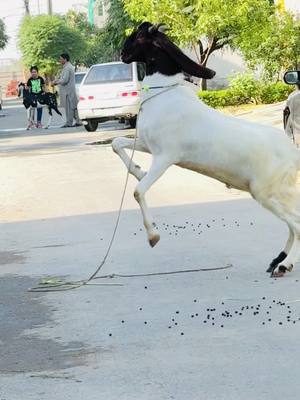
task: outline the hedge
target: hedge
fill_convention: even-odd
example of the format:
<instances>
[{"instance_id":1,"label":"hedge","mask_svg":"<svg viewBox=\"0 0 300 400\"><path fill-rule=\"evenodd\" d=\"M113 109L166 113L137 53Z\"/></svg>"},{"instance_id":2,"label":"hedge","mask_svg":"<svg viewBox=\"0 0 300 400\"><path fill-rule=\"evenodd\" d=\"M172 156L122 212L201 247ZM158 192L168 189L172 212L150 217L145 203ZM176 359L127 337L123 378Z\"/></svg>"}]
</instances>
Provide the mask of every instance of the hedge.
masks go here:
<instances>
[{"instance_id":1,"label":"hedge","mask_svg":"<svg viewBox=\"0 0 300 400\"><path fill-rule=\"evenodd\" d=\"M294 89L294 87L285 84L281 82L271 83L263 83L258 81L253 78L246 75L242 77L238 77L231 81L230 87L228 89L218 90L200 91L198 94L200 99L210 106L215 108L219 108L227 106L233 106L252 103L259 104L269 104L286 100L289 95Z\"/></svg>"}]
</instances>

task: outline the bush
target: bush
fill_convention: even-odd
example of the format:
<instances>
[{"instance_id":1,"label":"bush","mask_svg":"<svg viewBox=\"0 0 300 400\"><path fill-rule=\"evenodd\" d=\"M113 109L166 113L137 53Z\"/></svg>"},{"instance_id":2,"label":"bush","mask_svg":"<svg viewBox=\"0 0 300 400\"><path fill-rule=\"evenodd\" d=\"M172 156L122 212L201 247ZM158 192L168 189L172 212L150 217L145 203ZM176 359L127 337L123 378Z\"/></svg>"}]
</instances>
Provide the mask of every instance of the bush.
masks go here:
<instances>
[{"instance_id":1,"label":"bush","mask_svg":"<svg viewBox=\"0 0 300 400\"><path fill-rule=\"evenodd\" d=\"M235 103L239 104L252 103L259 103L260 99L260 82L254 78L254 76L250 74L239 74L234 77L230 79L230 91L232 95L236 98Z\"/></svg>"},{"instance_id":2,"label":"bush","mask_svg":"<svg viewBox=\"0 0 300 400\"><path fill-rule=\"evenodd\" d=\"M269 104L286 100L289 95L294 89L294 87L281 82L275 82L277 83L272 83L264 85L261 89L261 102L264 104Z\"/></svg>"},{"instance_id":3,"label":"bush","mask_svg":"<svg viewBox=\"0 0 300 400\"><path fill-rule=\"evenodd\" d=\"M244 75L239 75L235 78L231 80L229 89L206 91L200 91L198 94L200 99L201 99L208 105L214 108L229 106L234 106L251 103L260 104L269 104L286 100L289 95L294 89L294 87L285 84L281 82L264 83L256 79L249 74Z\"/></svg>"},{"instance_id":4,"label":"bush","mask_svg":"<svg viewBox=\"0 0 300 400\"><path fill-rule=\"evenodd\" d=\"M224 90L200 91L199 93L199 97L208 105L214 108L216 108L223 107L227 105L232 105L231 102L231 94L229 90L226 89Z\"/></svg>"}]
</instances>

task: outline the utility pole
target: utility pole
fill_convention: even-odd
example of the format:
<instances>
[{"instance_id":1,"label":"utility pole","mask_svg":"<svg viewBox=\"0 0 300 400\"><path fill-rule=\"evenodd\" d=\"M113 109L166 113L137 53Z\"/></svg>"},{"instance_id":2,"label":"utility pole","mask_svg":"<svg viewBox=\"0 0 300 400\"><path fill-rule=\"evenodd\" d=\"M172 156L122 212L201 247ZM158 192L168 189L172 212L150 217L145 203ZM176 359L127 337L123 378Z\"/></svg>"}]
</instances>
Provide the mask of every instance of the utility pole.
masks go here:
<instances>
[{"instance_id":1,"label":"utility pole","mask_svg":"<svg viewBox=\"0 0 300 400\"><path fill-rule=\"evenodd\" d=\"M24 0L25 13L26 15L30 15L29 4L29 0Z\"/></svg>"},{"instance_id":2,"label":"utility pole","mask_svg":"<svg viewBox=\"0 0 300 400\"><path fill-rule=\"evenodd\" d=\"M48 0L48 15L52 15L53 14L52 1L53 0Z\"/></svg>"}]
</instances>

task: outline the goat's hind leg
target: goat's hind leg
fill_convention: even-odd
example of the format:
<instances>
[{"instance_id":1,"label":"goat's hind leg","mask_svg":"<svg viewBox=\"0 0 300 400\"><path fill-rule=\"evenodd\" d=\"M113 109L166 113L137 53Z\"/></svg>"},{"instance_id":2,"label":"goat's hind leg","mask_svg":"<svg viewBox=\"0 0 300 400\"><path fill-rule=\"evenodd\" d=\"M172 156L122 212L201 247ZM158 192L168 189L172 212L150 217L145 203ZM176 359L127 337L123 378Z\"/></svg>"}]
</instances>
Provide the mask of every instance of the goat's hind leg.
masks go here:
<instances>
[{"instance_id":1,"label":"goat's hind leg","mask_svg":"<svg viewBox=\"0 0 300 400\"><path fill-rule=\"evenodd\" d=\"M140 181L146 174L146 172L142 171L139 165L135 164L131 158L128 155L125 150L125 148L130 149L135 149L136 151L140 151L149 153L146 148L146 147L142 145L140 139L133 139L121 137L113 140L112 144L112 148L114 152L118 154L126 166L130 173L136 177Z\"/></svg>"},{"instance_id":2,"label":"goat's hind leg","mask_svg":"<svg viewBox=\"0 0 300 400\"><path fill-rule=\"evenodd\" d=\"M28 109L27 107L27 122L28 120L27 128L25 129L29 130L34 126L35 110L33 107L29 107Z\"/></svg>"},{"instance_id":3,"label":"goat's hind leg","mask_svg":"<svg viewBox=\"0 0 300 400\"><path fill-rule=\"evenodd\" d=\"M135 198L139 204L142 212L144 225L146 229L149 243L151 247L154 247L160 239L160 236L157 230L151 214L150 213L146 203L145 196L146 193L149 189L169 167L173 163L163 158L158 157L154 157L150 168L148 172L142 180L140 181L135 190L134 195Z\"/></svg>"},{"instance_id":4,"label":"goat's hind leg","mask_svg":"<svg viewBox=\"0 0 300 400\"><path fill-rule=\"evenodd\" d=\"M293 231L294 233L294 239L290 250L286 258L278 264L277 268L273 271L272 276L276 277L280 277L284 275L287 271L291 272L295 263L299 260L300 254L300 214L295 210L294 210L287 214L286 219L287 222Z\"/></svg>"},{"instance_id":5,"label":"goat's hind leg","mask_svg":"<svg viewBox=\"0 0 300 400\"><path fill-rule=\"evenodd\" d=\"M288 240L284 252L280 253L282 255L277 257L278 262L275 268L270 268L271 276L274 277L282 277L286 271L291 271L294 265L298 260L300 256L300 215L294 208L290 208L287 204L279 198L273 196L264 201L262 204L274 214L287 223L290 231ZM285 257L283 256L286 251L287 256Z\"/></svg>"},{"instance_id":6,"label":"goat's hind leg","mask_svg":"<svg viewBox=\"0 0 300 400\"><path fill-rule=\"evenodd\" d=\"M293 230L289 227L289 236L285 247L284 250L280 252L280 253L277 257L272 260L267 270L265 271L268 273L273 273L280 263L286 258L288 254L291 249L294 239L294 234Z\"/></svg>"},{"instance_id":7,"label":"goat's hind leg","mask_svg":"<svg viewBox=\"0 0 300 400\"><path fill-rule=\"evenodd\" d=\"M45 129L48 129L49 128L52 121L52 116L53 118L51 107L48 107L49 118L47 123L45 127Z\"/></svg>"}]
</instances>

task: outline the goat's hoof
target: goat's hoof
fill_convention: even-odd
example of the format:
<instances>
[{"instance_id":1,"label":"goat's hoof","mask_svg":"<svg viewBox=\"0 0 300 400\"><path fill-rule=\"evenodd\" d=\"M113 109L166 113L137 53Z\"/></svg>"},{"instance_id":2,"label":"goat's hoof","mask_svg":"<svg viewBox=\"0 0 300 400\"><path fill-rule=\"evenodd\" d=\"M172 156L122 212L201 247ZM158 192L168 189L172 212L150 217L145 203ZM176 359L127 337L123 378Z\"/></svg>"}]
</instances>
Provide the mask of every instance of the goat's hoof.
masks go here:
<instances>
[{"instance_id":1,"label":"goat's hoof","mask_svg":"<svg viewBox=\"0 0 300 400\"><path fill-rule=\"evenodd\" d=\"M151 238L149 238L149 243L152 248L157 244L160 239L160 235L158 234L154 234L156 235L151 236Z\"/></svg>"},{"instance_id":2,"label":"goat's hoof","mask_svg":"<svg viewBox=\"0 0 300 400\"><path fill-rule=\"evenodd\" d=\"M287 254L286 253L282 251L275 259L273 259L268 268L266 271L268 273L273 273L276 268L277 268L278 264L282 262L287 256Z\"/></svg>"},{"instance_id":3,"label":"goat's hoof","mask_svg":"<svg viewBox=\"0 0 300 400\"><path fill-rule=\"evenodd\" d=\"M285 275L287 271L291 272L293 268L293 267L292 263L289 267L285 267L284 265L280 265L277 270L278 271L274 271L271 273L271 277L275 278L279 278L284 276Z\"/></svg>"},{"instance_id":4,"label":"goat's hoof","mask_svg":"<svg viewBox=\"0 0 300 400\"><path fill-rule=\"evenodd\" d=\"M266 271L267 273L271 273L272 274L276 268L278 264L274 264L273 266L273 262L272 262Z\"/></svg>"},{"instance_id":5,"label":"goat's hoof","mask_svg":"<svg viewBox=\"0 0 300 400\"><path fill-rule=\"evenodd\" d=\"M287 269L287 271L292 272L293 268L293 264L291 264Z\"/></svg>"}]
</instances>

